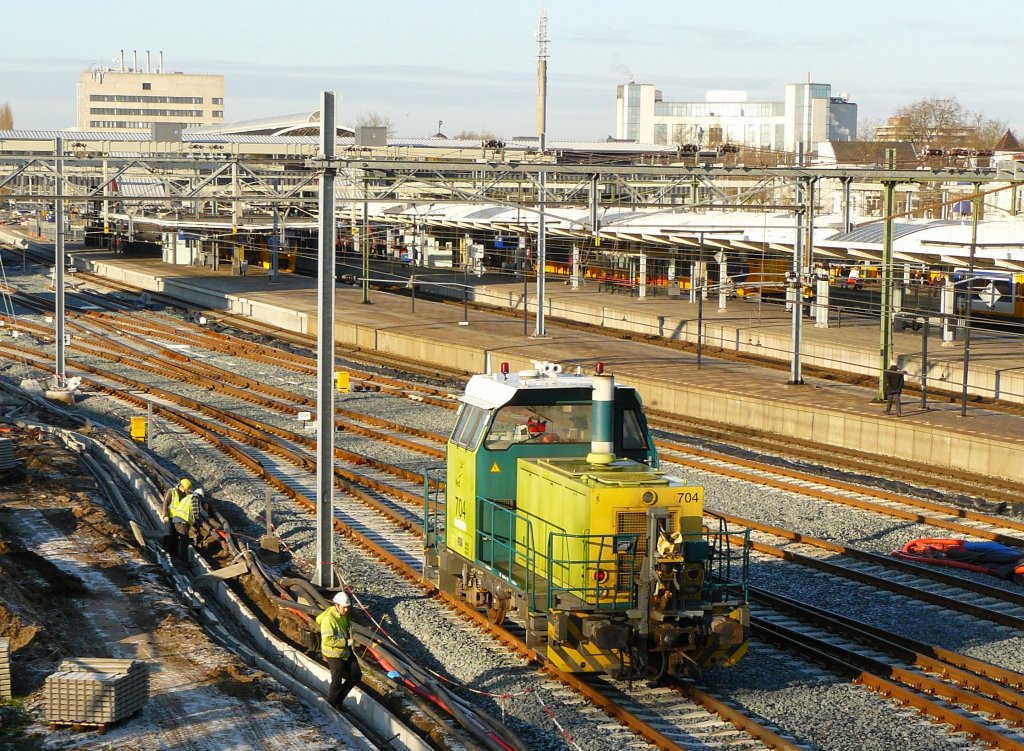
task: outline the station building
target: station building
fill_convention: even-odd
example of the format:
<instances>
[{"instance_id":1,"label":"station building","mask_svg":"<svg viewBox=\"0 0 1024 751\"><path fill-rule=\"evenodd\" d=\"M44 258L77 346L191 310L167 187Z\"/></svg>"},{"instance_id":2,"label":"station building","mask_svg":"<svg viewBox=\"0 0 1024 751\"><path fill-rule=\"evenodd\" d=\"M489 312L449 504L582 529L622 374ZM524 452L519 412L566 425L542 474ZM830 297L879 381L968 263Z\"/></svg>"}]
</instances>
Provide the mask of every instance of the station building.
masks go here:
<instances>
[{"instance_id":1,"label":"station building","mask_svg":"<svg viewBox=\"0 0 1024 751\"><path fill-rule=\"evenodd\" d=\"M146 52L145 68L140 68L134 50L131 65L126 65L122 50L120 66L116 68L93 68L80 74L77 90L77 127L79 131L102 132L147 133L153 130L154 125L193 128L224 123L224 75L164 72L162 51L156 65L152 66L150 53Z\"/></svg>"},{"instance_id":2,"label":"station building","mask_svg":"<svg viewBox=\"0 0 1024 751\"><path fill-rule=\"evenodd\" d=\"M730 144L754 149L795 152L802 143L807 153L819 142L857 140L857 105L849 100L848 95L832 96L830 84L816 83L786 84L783 99L778 101L749 101L746 91L709 91L702 102L666 101L655 85L630 82L617 88L616 135L619 139L658 144L694 145L701 148Z\"/></svg>"}]
</instances>

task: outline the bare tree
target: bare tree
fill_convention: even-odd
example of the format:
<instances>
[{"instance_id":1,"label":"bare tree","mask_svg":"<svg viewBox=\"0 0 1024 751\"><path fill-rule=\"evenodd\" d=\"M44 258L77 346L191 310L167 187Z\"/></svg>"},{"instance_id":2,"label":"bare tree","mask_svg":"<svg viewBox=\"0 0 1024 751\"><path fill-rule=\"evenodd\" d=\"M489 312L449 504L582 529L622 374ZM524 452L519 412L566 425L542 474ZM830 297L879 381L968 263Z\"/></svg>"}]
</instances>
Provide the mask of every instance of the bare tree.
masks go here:
<instances>
[{"instance_id":1,"label":"bare tree","mask_svg":"<svg viewBox=\"0 0 1024 751\"><path fill-rule=\"evenodd\" d=\"M373 110L371 110L358 116L355 122L356 126L365 127L382 127L386 128L386 132L389 137L394 135L395 129L393 121L389 117Z\"/></svg>"},{"instance_id":2,"label":"bare tree","mask_svg":"<svg viewBox=\"0 0 1024 751\"><path fill-rule=\"evenodd\" d=\"M0 106L0 130L14 130L14 122L12 110L8 102L4 102L4 104Z\"/></svg>"},{"instance_id":3,"label":"bare tree","mask_svg":"<svg viewBox=\"0 0 1024 751\"><path fill-rule=\"evenodd\" d=\"M1008 122L988 119L979 111L978 113L970 113L971 118L970 123L974 131L973 140L966 145L970 148L983 149L993 149L1008 128Z\"/></svg>"},{"instance_id":4,"label":"bare tree","mask_svg":"<svg viewBox=\"0 0 1024 751\"><path fill-rule=\"evenodd\" d=\"M920 154L922 148L991 148L1006 129L1006 123L988 119L983 114L966 110L955 97L944 98L932 96L897 109L894 118L890 118L889 127L897 133L899 138L911 141Z\"/></svg>"},{"instance_id":5,"label":"bare tree","mask_svg":"<svg viewBox=\"0 0 1024 751\"><path fill-rule=\"evenodd\" d=\"M463 130L454 136L455 139L466 140L477 140L482 142L495 141L501 140L494 133L488 130L477 131Z\"/></svg>"},{"instance_id":6,"label":"bare tree","mask_svg":"<svg viewBox=\"0 0 1024 751\"><path fill-rule=\"evenodd\" d=\"M870 141L876 138L876 130L882 125L882 121L876 118L865 118L857 122L857 132L858 138L855 140L863 140Z\"/></svg>"}]
</instances>

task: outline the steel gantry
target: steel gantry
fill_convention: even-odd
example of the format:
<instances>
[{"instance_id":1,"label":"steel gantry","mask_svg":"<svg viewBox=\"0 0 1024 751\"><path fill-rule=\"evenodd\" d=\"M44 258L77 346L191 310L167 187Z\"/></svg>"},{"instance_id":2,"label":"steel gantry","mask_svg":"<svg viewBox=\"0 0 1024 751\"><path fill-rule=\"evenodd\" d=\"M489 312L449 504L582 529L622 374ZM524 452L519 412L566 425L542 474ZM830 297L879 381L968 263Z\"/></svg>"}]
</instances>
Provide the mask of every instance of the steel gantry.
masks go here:
<instances>
[{"instance_id":1,"label":"steel gantry","mask_svg":"<svg viewBox=\"0 0 1024 751\"><path fill-rule=\"evenodd\" d=\"M1016 200L1024 169L1017 161L984 168L896 169L889 167L770 167L681 164L564 163L559 152L475 150L471 156L435 149L442 158L408 158L397 150L347 147L336 152L335 226L363 255L364 302L368 302L370 222L401 227L416 237L435 226L454 233L503 232L529 240L544 232L549 239L578 244L572 255L572 278L578 287L584 252L637 254L641 270L647 254L662 255L673 264L693 251L721 253L723 273L730 254L770 253L793 260L791 284L803 287L816 264L870 261L891 273L893 263L922 263L930 252L940 262L948 259L941 247L886 252L887 243L864 243L851 232L823 234L815 219L839 204L844 229L852 229L851 197L855 191L875 194L876 209L861 225L877 221L892 231L895 218L909 214L897 204L895 190L929 192L966 199L978 192L987 197L1004 190ZM81 142L50 142L49 152L33 141L32 153L17 154L17 141L0 141L0 197L17 205L62 202L102 216L101 231L109 233L113 222L171 233L196 229L231 241L242 233L264 236L277 253L292 228L317 234L320 166L314 146L300 148L282 139L280 149L262 142L263 153L246 153L244 143L177 144L162 150L157 143L128 155ZM1024 269L1024 242L1015 254L979 253L977 262ZM425 260L415 253L409 261L414 268ZM769 227L769 214L779 220ZM729 224L727 216L743 219Z\"/></svg>"}]
</instances>

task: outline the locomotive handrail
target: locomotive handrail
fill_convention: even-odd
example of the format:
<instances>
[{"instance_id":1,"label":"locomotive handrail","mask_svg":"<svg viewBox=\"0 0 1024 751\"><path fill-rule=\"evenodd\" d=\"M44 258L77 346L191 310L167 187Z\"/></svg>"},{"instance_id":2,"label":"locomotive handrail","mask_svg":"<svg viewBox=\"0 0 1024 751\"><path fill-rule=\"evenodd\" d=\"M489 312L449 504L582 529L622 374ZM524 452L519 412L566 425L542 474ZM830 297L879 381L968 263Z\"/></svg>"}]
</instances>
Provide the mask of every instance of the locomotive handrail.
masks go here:
<instances>
[{"instance_id":1,"label":"locomotive handrail","mask_svg":"<svg viewBox=\"0 0 1024 751\"><path fill-rule=\"evenodd\" d=\"M637 594L632 581L639 572L637 565L638 542L641 536L637 534L620 534L585 535L551 532L548 537L547 554L549 563L548 610L555 606L555 593L566 592L599 610L636 606ZM590 555L582 558L569 554L574 540L579 541L584 550L597 549L597 558ZM590 584L575 586L571 572L583 571L582 581ZM623 589L619 581L623 568L627 571L628 580L622 597ZM556 557L556 547L560 547L568 557ZM623 567L623 559L628 555L628 568ZM628 553L618 552L628 548ZM561 573L556 577L556 569Z\"/></svg>"},{"instance_id":2,"label":"locomotive handrail","mask_svg":"<svg viewBox=\"0 0 1024 751\"><path fill-rule=\"evenodd\" d=\"M704 533L712 547L713 555L709 557L709 570L710 580L706 581L710 588L709 595L712 601L722 602L729 594L734 594L744 601L748 601L750 538L751 529L745 528L731 532L728 523L725 519L711 512L705 512L705 516L718 520L718 532L706 529ZM742 538L743 544L734 546L733 542L734 537ZM734 564L740 567L738 578L733 570Z\"/></svg>"},{"instance_id":3,"label":"locomotive handrail","mask_svg":"<svg viewBox=\"0 0 1024 751\"><path fill-rule=\"evenodd\" d=\"M446 503L441 497L442 488L445 484L442 479L445 471L445 467L428 467L423 471L424 485L424 515L423 519L424 541L424 548L436 548L444 542L445 532L445 525L444 520Z\"/></svg>"},{"instance_id":4,"label":"locomotive handrail","mask_svg":"<svg viewBox=\"0 0 1024 751\"><path fill-rule=\"evenodd\" d=\"M478 542L477 558L494 575L520 588L528 601L530 610L537 610L538 578L537 552L532 520L516 511L490 499L478 497L476 506L477 518L477 530L482 534ZM485 542L492 553L487 557L483 549ZM516 578L517 565L522 568L522 577ZM508 535L497 534L496 530L508 530ZM497 552L503 552L502 556L498 556ZM500 522L496 525L496 516Z\"/></svg>"}]
</instances>

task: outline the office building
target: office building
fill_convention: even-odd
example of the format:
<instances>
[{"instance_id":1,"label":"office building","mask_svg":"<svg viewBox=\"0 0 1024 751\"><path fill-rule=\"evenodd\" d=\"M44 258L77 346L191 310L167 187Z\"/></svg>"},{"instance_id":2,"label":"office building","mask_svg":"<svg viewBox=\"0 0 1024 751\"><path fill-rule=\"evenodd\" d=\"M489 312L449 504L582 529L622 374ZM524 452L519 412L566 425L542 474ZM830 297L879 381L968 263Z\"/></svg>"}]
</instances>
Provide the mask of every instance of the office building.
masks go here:
<instances>
[{"instance_id":1,"label":"office building","mask_svg":"<svg viewBox=\"0 0 1024 751\"><path fill-rule=\"evenodd\" d=\"M171 123L187 128L224 123L224 77L220 75L164 72L162 51L157 66L150 65L150 52L146 53L145 68L138 67L134 51L131 65L126 67L122 50L120 67L116 68L93 68L82 73L78 84L77 107L77 128L85 131L151 132L154 124Z\"/></svg>"},{"instance_id":2,"label":"office building","mask_svg":"<svg viewBox=\"0 0 1024 751\"><path fill-rule=\"evenodd\" d=\"M808 83L785 85L784 99L777 101L750 101L745 91L709 91L702 102L665 101L654 85L629 82L619 86L617 91L616 138L665 145L693 145L703 148L729 144L751 148L795 152L801 142L809 153L818 142L856 140L857 106L844 94L833 98L830 84Z\"/></svg>"}]
</instances>

